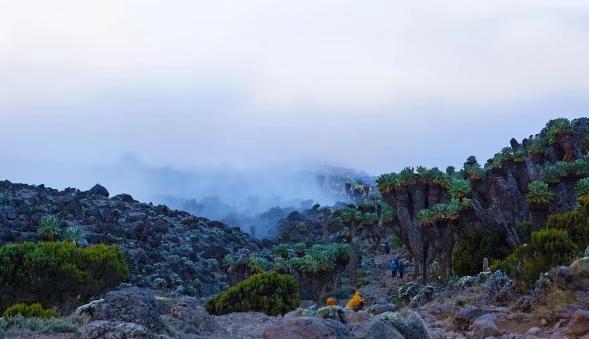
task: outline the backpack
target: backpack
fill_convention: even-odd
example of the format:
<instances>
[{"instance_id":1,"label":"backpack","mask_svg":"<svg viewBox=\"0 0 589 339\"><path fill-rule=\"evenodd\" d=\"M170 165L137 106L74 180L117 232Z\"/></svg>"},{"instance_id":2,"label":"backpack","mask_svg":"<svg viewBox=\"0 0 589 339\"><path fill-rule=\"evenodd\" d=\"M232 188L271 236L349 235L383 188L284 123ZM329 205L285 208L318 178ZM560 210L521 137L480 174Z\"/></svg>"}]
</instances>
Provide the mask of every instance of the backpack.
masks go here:
<instances>
[{"instance_id":1,"label":"backpack","mask_svg":"<svg viewBox=\"0 0 589 339\"><path fill-rule=\"evenodd\" d=\"M396 270L398 265L397 261L396 259L389 261L389 268L392 270Z\"/></svg>"}]
</instances>

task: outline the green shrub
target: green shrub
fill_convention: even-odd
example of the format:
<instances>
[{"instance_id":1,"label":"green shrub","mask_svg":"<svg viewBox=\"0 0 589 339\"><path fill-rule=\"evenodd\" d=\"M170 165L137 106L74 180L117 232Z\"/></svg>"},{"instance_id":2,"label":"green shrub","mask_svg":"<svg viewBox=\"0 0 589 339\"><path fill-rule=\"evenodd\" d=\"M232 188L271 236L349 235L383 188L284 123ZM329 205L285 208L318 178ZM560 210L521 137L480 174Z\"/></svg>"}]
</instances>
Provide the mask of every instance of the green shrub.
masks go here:
<instances>
[{"instance_id":1,"label":"green shrub","mask_svg":"<svg viewBox=\"0 0 589 339\"><path fill-rule=\"evenodd\" d=\"M545 148L545 140L541 138L532 138L534 139L529 139L529 140L526 146L526 150L528 154L533 155L540 155L544 154Z\"/></svg>"},{"instance_id":2,"label":"green shrub","mask_svg":"<svg viewBox=\"0 0 589 339\"><path fill-rule=\"evenodd\" d=\"M528 185L529 191L527 195L527 200L529 204L537 207L549 205L555 195L550 191L548 184L540 181L533 181Z\"/></svg>"},{"instance_id":3,"label":"green shrub","mask_svg":"<svg viewBox=\"0 0 589 339\"><path fill-rule=\"evenodd\" d=\"M336 265L345 265L348 263L349 259L350 248L348 244L332 243L334 244L315 245L310 248L305 256L301 257L293 258L289 260L291 267L300 271L309 273L326 272L332 271Z\"/></svg>"},{"instance_id":4,"label":"green shrub","mask_svg":"<svg viewBox=\"0 0 589 339\"><path fill-rule=\"evenodd\" d=\"M289 257L289 248L288 244L280 244L273 247L272 252L273 256L276 258L288 259Z\"/></svg>"},{"instance_id":5,"label":"green shrub","mask_svg":"<svg viewBox=\"0 0 589 339\"><path fill-rule=\"evenodd\" d=\"M527 288L538 279L540 273L546 272L555 266L562 265L568 265L578 252L578 248L571 239L566 231L562 230L548 228L532 233L531 244L525 244L517 247L505 260L494 263L494 269L500 269L508 274L514 279L519 281L520 290Z\"/></svg>"},{"instance_id":6,"label":"green shrub","mask_svg":"<svg viewBox=\"0 0 589 339\"><path fill-rule=\"evenodd\" d=\"M420 224L425 225L433 225L438 222L442 221L446 221L451 222L457 221L464 206L461 200L457 199L453 199L447 203L442 203L434 205L432 208L420 210L417 215L417 219Z\"/></svg>"},{"instance_id":7,"label":"green shrub","mask_svg":"<svg viewBox=\"0 0 589 339\"><path fill-rule=\"evenodd\" d=\"M589 195L589 178L583 178L576 183L575 188L575 194L577 198L578 199L582 198L581 197Z\"/></svg>"},{"instance_id":8,"label":"green shrub","mask_svg":"<svg viewBox=\"0 0 589 339\"><path fill-rule=\"evenodd\" d=\"M297 281L290 275L279 274L274 272L267 272L253 275L225 291L218 294L207 302L205 306L208 312L212 314L219 315L237 312L241 312L256 311L265 313L269 315L281 315L293 310L299 305L299 287Z\"/></svg>"},{"instance_id":9,"label":"green shrub","mask_svg":"<svg viewBox=\"0 0 589 339\"><path fill-rule=\"evenodd\" d=\"M67 227L64 231L62 236L62 240L64 241L68 241L78 245L85 243L85 240L81 234L81 230L75 227Z\"/></svg>"},{"instance_id":10,"label":"green shrub","mask_svg":"<svg viewBox=\"0 0 589 339\"><path fill-rule=\"evenodd\" d=\"M383 222L393 222L395 217L395 212L391 206L387 203L383 201L381 201L381 218Z\"/></svg>"},{"instance_id":11,"label":"green shrub","mask_svg":"<svg viewBox=\"0 0 589 339\"><path fill-rule=\"evenodd\" d=\"M513 153L513 160L516 162L524 162L526 159L527 154L526 150L522 149L519 149Z\"/></svg>"},{"instance_id":12,"label":"green shrub","mask_svg":"<svg viewBox=\"0 0 589 339\"><path fill-rule=\"evenodd\" d=\"M484 258L488 258L489 260L505 258L510 252L510 248L505 244L505 240L496 233L487 231L469 229L464 231L458 236L456 244L453 250L453 256L452 263L454 272L460 276L469 275L475 275L481 272Z\"/></svg>"},{"instance_id":13,"label":"green shrub","mask_svg":"<svg viewBox=\"0 0 589 339\"><path fill-rule=\"evenodd\" d=\"M551 165L549 165L543 168L543 181L549 183L556 183L560 182L564 178L579 178L587 176L589 173L589 161L587 157L583 157L576 160L572 162L559 161Z\"/></svg>"},{"instance_id":14,"label":"green shrub","mask_svg":"<svg viewBox=\"0 0 589 339\"><path fill-rule=\"evenodd\" d=\"M84 248L80 248L70 242L52 242L32 243L24 243L5 245L0 248L0 293L3 297L0 301L0 309L7 307L15 303L28 303L39 302L45 305L56 305L74 299L84 301L108 288L115 287L127 277L129 271L121 250L115 246L97 245Z\"/></svg>"},{"instance_id":15,"label":"green shrub","mask_svg":"<svg viewBox=\"0 0 589 339\"><path fill-rule=\"evenodd\" d=\"M0 318L0 334L4 334L8 337L18 337L23 335L23 332L27 333L42 334L64 333L69 332L75 332L79 325L79 320L70 317L62 318L26 318L20 315L13 316L15 317Z\"/></svg>"},{"instance_id":16,"label":"green shrub","mask_svg":"<svg viewBox=\"0 0 589 339\"><path fill-rule=\"evenodd\" d=\"M560 118L549 121L546 127L546 137L549 143L552 144L556 142L561 135L564 135L572 132L572 124L568 119L564 118Z\"/></svg>"},{"instance_id":17,"label":"green shrub","mask_svg":"<svg viewBox=\"0 0 589 339\"><path fill-rule=\"evenodd\" d=\"M362 213L361 224L362 225L367 226L371 226L377 223L378 221L378 217L376 213Z\"/></svg>"},{"instance_id":18,"label":"green shrub","mask_svg":"<svg viewBox=\"0 0 589 339\"><path fill-rule=\"evenodd\" d=\"M531 234L534 227L534 226L531 222L527 221L523 221L516 224L516 229L518 233L518 235L520 239L520 243L529 243L531 239Z\"/></svg>"},{"instance_id":19,"label":"green shrub","mask_svg":"<svg viewBox=\"0 0 589 339\"><path fill-rule=\"evenodd\" d=\"M37 303L31 304L30 305L19 303L11 306L6 309L3 313L3 317L13 317L17 315L20 315L26 318L54 318L59 317L59 312L49 309L44 309L41 304Z\"/></svg>"},{"instance_id":20,"label":"green shrub","mask_svg":"<svg viewBox=\"0 0 589 339\"><path fill-rule=\"evenodd\" d=\"M50 241L57 240L58 236L60 232L62 223L61 219L56 216L52 215L48 215L41 218L39 222L38 228L38 232L41 236L43 240Z\"/></svg>"},{"instance_id":21,"label":"green shrub","mask_svg":"<svg viewBox=\"0 0 589 339\"><path fill-rule=\"evenodd\" d=\"M254 255L250 255L248 259L248 266L249 272L254 274L261 273L271 270L272 266L270 262L264 258Z\"/></svg>"},{"instance_id":22,"label":"green shrub","mask_svg":"<svg viewBox=\"0 0 589 339\"><path fill-rule=\"evenodd\" d=\"M301 232L301 233L306 231L306 224L302 222L298 224L297 225L296 227L299 232Z\"/></svg>"},{"instance_id":23,"label":"green shrub","mask_svg":"<svg viewBox=\"0 0 589 339\"><path fill-rule=\"evenodd\" d=\"M416 171L414 168L408 167L397 173L384 174L378 177L377 181L377 185L381 193L387 193L392 191L394 187L399 187L417 183L423 183L439 185L444 188L448 188L452 177L446 173L441 171L437 168L426 169L425 167L419 166Z\"/></svg>"},{"instance_id":24,"label":"green shrub","mask_svg":"<svg viewBox=\"0 0 589 339\"><path fill-rule=\"evenodd\" d=\"M565 230L576 244L579 249L584 249L589 243L589 196L584 196L579 199L580 205L576 210L560 214L554 214L549 216L546 226L546 228Z\"/></svg>"},{"instance_id":25,"label":"green shrub","mask_svg":"<svg viewBox=\"0 0 589 339\"><path fill-rule=\"evenodd\" d=\"M464 164L462 173L464 177L472 181L480 180L484 178L486 174L485 169L481 167L477 160L475 156L469 156Z\"/></svg>"}]
</instances>

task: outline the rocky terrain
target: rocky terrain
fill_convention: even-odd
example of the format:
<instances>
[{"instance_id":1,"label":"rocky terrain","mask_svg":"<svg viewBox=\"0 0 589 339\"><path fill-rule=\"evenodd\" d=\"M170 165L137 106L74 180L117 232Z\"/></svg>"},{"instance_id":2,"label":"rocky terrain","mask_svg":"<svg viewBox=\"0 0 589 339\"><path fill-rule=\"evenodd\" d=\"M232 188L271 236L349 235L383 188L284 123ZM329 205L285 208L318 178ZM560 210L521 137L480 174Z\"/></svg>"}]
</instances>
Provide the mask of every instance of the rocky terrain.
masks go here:
<instances>
[{"instance_id":1,"label":"rocky terrain","mask_svg":"<svg viewBox=\"0 0 589 339\"><path fill-rule=\"evenodd\" d=\"M40 218L54 214L63 220L63 228L74 227L80 230L82 238L90 244L104 243L116 245L123 249L131 272L129 285L154 289L172 295L209 296L227 287L227 279L221 264L225 255L244 248L258 250L258 244L240 230L218 222L196 217L185 212L172 210L163 205L154 205L135 201L131 195L124 194L111 197L104 187L97 185L87 191L70 188L60 191L51 188L0 181L0 245L11 242L40 241L38 226Z\"/></svg>"}]
</instances>

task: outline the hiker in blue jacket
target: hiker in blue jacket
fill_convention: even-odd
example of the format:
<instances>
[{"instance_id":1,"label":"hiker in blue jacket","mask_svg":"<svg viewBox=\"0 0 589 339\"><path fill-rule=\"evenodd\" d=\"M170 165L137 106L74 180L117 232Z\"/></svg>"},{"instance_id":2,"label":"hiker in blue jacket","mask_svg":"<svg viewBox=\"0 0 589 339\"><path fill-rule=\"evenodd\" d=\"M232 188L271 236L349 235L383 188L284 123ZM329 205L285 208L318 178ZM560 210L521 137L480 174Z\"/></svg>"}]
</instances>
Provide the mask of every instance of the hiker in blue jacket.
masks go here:
<instances>
[{"instance_id":1,"label":"hiker in blue jacket","mask_svg":"<svg viewBox=\"0 0 589 339\"><path fill-rule=\"evenodd\" d=\"M403 279L405 268L405 264L402 260L398 262L398 269L400 277L400 279Z\"/></svg>"},{"instance_id":2,"label":"hiker in blue jacket","mask_svg":"<svg viewBox=\"0 0 589 339\"><path fill-rule=\"evenodd\" d=\"M391 277L395 278L397 273L399 262L398 263L398 259L395 258L389 262L389 267L391 270Z\"/></svg>"}]
</instances>

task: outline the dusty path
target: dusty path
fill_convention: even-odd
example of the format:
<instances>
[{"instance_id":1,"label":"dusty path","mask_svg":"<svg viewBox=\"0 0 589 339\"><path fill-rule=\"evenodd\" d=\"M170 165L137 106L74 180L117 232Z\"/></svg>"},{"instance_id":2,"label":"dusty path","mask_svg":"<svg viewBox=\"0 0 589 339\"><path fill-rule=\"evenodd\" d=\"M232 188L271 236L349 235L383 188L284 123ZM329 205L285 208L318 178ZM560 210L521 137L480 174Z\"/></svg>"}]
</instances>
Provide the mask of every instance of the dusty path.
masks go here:
<instances>
[{"instance_id":1,"label":"dusty path","mask_svg":"<svg viewBox=\"0 0 589 339\"><path fill-rule=\"evenodd\" d=\"M397 273L396 277L391 277L391 272L388 267L389 262L394 258L400 256L399 252L392 250L390 255L383 254L379 254L372 258L373 260L372 275L369 279L368 284L360 289L364 297L368 303L375 302L383 299L391 300L395 300L397 296L397 292L400 286L407 282L412 281L413 271L413 265L405 260L406 266L405 274L402 280Z\"/></svg>"}]
</instances>

